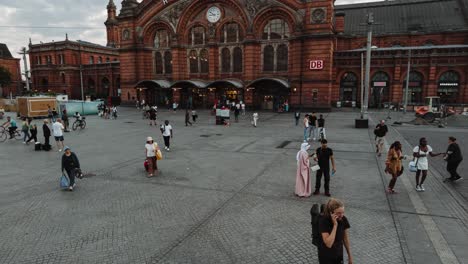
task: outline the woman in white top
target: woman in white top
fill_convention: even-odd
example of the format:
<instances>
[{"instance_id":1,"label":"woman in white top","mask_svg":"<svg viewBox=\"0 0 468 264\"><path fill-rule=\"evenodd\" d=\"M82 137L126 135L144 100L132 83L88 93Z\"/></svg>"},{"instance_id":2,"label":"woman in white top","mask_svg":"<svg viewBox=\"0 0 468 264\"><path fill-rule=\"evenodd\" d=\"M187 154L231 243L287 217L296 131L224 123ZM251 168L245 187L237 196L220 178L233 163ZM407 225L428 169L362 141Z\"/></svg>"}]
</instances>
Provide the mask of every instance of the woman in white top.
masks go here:
<instances>
[{"instance_id":1,"label":"woman in white top","mask_svg":"<svg viewBox=\"0 0 468 264\"><path fill-rule=\"evenodd\" d=\"M416 191L421 192L421 191L425 191L423 184L427 176L428 166L428 160L427 156L429 155L432 157L438 156L443 154L444 153L439 153L435 154L432 152L433 150L427 143L426 137L425 139L424 137L419 139L419 146L416 146L413 150L413 156L415 157L417 165L416 180ZM422 178L420 178L421 174L422 171Z\"/></svg>"},{"instance_id":2,"label":"woman in white top","mask_svg":"<svg viewBox=\"0 0 468 264\"><path fill-rule=\"evenodd\" d=\"M147 140L145 146L145 153L146 159L148 163L148 176L146 177L153 177L155 173L156 175L157 173L157 162L156 153L159 149L158 144L154 142L152 137L147 137Z\"/></svg>"}]
</instances>

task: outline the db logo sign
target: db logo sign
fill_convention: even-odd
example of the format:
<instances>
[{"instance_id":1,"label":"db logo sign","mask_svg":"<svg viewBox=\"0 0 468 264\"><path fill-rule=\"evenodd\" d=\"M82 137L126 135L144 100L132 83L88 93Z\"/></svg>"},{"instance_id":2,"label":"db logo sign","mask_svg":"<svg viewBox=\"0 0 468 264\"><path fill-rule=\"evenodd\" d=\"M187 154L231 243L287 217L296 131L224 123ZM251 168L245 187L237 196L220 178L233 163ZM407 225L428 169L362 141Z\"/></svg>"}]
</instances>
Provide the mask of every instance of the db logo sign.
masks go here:
<instances>
[{"instance_id":1,"label":"db logo sign","mask_svg":"<svg viewBox=\"0 0 468 264\"><path fill-rule=\"evenodd\" d=\"M310 60L310 70L319 70L323 69L324 65L323 60Z\"/></svg>"}]
</instances>

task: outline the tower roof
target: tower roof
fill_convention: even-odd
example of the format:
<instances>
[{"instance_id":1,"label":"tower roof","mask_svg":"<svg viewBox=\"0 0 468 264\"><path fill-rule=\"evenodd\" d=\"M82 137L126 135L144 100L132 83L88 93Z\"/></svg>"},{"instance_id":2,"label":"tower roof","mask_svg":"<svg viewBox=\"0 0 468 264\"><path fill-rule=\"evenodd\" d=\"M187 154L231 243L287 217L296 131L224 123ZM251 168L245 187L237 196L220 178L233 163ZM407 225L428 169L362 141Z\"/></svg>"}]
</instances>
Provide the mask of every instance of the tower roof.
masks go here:
<instances>
[{"instance_id":1,"label":"tower roof","mask_svg":"<svg viewBox=\"0 0 468 264\"><path fill-rule=\"evenodd\" d=\"M107 6L107 9L116 9L116 6L113 0L109 0L109 2Z\"/></svg>"},{"instance_id":2,"label":"tower roof","mask_svg":"<svg viewBox=\"0 0 468 264\"><path fill-rule=\"evenodd\" d=\"M0 58L9 59L13 58L13 57L8 48L6 44L0 43Z\"/></svg>"}]
</instances>

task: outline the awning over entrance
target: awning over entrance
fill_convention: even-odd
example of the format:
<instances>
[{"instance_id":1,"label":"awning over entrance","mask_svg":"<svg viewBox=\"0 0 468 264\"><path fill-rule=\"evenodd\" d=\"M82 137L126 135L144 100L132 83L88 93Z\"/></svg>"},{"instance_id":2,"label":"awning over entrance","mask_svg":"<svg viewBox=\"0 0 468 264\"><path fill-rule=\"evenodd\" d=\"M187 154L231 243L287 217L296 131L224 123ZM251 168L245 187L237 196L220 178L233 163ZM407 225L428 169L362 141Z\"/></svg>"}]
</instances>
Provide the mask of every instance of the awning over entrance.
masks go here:
<instances>
[{"instance_id":1,"label":"awning over entrance","mask_svg":"<svg viewBox=\"0 0 468 264\"><path fill-rule=\"evenodd\" d=\"M218 80L211 82L207 84L206 88L215 87L220 85L223 86L225 85L232 86L238 89L242 89L244 86L243 82L241 80L235 79L227 79L223 80Z\"/></svg>"},{"instance_id":2,"label":"awning over entrance","mask_svg":"<svg viewBox=\"0 0 468 264\"><path fill-rule=\"evenodd\" d=\"M135 87L136 88L141 88L141 86L145 86L146 87L148 85L154 86L155 85L161 87L159 88L167 89L171 87L171 83L169 81L165 80L145 80L138 82Z\"/></svg>"},{"instance_id":3,"label":"awning over entrance","mask_svg":"<svg viewBox=\"0 0 468 264\"><path fill-rule=\"evenodd\" d=\"M171 86L170 84L170 88L183 88L188 87L201 88L205 88L207 87L207 83L201 80L181 80L174 82Z\"/></svg>"},{"instance_id":4,"label":"awning over entrance","mask_svg":"<svg viewBox=\"0 0 468 264\"><path fill-rule=\"evenodd\" d=\"M260 78L253 81L249 83L246 87L254 87L255 85L255 84L263 82L274 82L281 85L286 88L289 89L290 89L290 84L287 80L279 78L275 78L263 77L265 78Z\"/></svg>"}]
</instances>

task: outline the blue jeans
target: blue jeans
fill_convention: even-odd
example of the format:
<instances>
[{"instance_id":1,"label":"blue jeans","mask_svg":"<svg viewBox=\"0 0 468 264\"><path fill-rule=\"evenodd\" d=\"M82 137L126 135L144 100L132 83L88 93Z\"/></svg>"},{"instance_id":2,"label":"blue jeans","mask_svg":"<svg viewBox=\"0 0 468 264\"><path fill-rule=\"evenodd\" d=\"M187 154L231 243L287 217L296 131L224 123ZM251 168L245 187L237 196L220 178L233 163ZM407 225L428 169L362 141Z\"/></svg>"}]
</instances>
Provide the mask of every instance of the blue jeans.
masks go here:
<instances>
[{"instance_id":1,"label":"blue jeans","mask_svg":"<svg viewBox=\"0 0 468 264\"><path fill-rule=\"evenodd\" d=\"M308 131L310 127L305 127L304 130L304 141L307 141L308 135Z\"/></svg>"},{"instance_id":2,"label":"blue jeans","mask_svg":"<svg viewBox=\"0 0 468 264\"><path fill-rule=\"evenodd\" d=\"M23 143L24 141L25 143L30 136L29 131L28 130L24 130L22 131L24 136L23 137Z\"/></svg>"},{"instance_id":3,"label":"blue jeans","mask_svg":"<svg viewBox=\"0 0 468 264\"><path fill-rule=\"evenodd\" d=\"M312 138L316 138L316 127L314 126L310 126L309 129L310 129L309 133L309 137L311 137L312 134Z\"/></svg>"}]
</instances>

